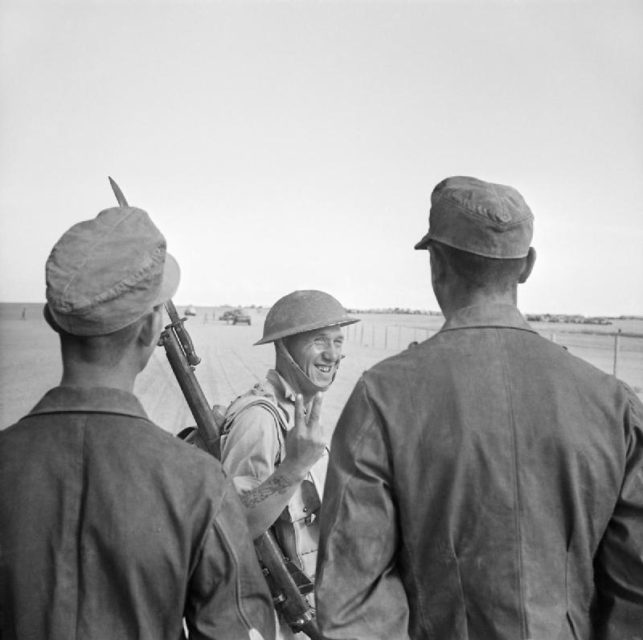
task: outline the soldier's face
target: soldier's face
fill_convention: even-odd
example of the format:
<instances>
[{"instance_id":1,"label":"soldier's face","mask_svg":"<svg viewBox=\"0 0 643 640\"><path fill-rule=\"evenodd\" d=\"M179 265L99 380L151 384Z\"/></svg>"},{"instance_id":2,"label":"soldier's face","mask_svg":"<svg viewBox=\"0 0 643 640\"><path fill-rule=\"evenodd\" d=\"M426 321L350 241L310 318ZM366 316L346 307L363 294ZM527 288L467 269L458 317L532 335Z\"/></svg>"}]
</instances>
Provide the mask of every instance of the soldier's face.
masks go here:
<instances>
[{"instance_id":1,"label":"soldier's face","mask_svg":"<svg viewBox=\"0 0 643 640\"><path fill-rule=\"evenodd\" d=\"M314 384L322 387L331 384L342 356L344 337L340 327L330 327L295 335L288 339L287 347L292 357Z\"/></svg>"}]
</instances>

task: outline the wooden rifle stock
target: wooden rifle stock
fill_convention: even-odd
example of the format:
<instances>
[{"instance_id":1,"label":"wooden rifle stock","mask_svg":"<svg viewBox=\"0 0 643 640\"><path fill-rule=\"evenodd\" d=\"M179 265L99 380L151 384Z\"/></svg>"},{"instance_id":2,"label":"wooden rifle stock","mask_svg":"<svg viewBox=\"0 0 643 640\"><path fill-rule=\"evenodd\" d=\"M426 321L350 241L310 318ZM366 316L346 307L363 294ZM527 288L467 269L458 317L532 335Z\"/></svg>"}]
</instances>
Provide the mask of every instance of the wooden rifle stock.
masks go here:
<instances>
[{"instance_id":1,"label":"wooden rifle stock","mask_svg":"<svg viewBox=\"0 0 643 640\"><path fill-rule=\"evenodd\" d=\"M164 347L170 365L197 425L197 437L193 443L220 460L220 429L213 412L195 375L194 368L201 360L196 354L190 337L184 325L185 319L180 317L171 299L164 304L170 320L161 335L159 345ZM254 540L255 549L272 595L274 604L293 631L302 631L313 640L324 640L316 626L313 610L303 596L293 576L297 569L293 567L292 573L271 531L269 529Z\"/></svg>"},{"instance_id":2,"label":"wooden rifle stock","mask_svg":"<svg viewBox=\"0 0 643 640\"><path fill-rule=\"evenodd\" d=\"M198 434L205 450L220 460L220 450L219 445L220 437L219 428L211 408L195 375L194 368L200 361L195 351L191 340L184 325L184 319L180 318L178 313L172 301L165 302L165 307L171 322L162 332L159 344L164 347L170 365L197 425Z\"/></svg>"}]
</instances>

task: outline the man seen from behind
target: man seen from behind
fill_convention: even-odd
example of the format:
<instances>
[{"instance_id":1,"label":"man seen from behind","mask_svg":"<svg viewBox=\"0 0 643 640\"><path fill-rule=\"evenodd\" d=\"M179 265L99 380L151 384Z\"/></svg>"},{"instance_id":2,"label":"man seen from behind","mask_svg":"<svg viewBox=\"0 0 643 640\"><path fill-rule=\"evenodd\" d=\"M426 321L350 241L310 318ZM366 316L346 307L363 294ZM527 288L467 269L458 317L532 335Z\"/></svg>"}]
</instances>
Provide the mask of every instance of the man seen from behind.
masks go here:
<instances>
[{"instance_id":1,"label":"man seen from behind","mask_svg":"<svg viewBox=\"0 0 643 640\"><path fill-rule=\"evenodd\" d=\"M334 432L322 514L316 590L320 626L326 639L507 640L641 640L643 636L643 406L630 388L535 333L517 309L517 287L528 279L534 264L531 211L516 189L467 177L451 177L438 184L432 194L428 232L414 248L429 249L432 287L447 322L428 340L371 368L358 382Z\"/></svg>"},{"instance_id":2,"label":"man seen from behind","mask_svg":"<svg viewBox=\"0 0 643 640\"><path fill-rule=\"evenodd\" d=\"M0 433L0 636L5 640L33 638L100 640L175 640L183 636L184 621L191 639L255 639L273 637L272 604L257 563L241 505L217 460L177 439L150 422L133 391L135 379L145 367L160 337L163 305L176 291L179 281L178 264L166 251L166 241L144 210L125 206L103 210L96 218L73 225L56 243L46 263L47 292L46 319L60 337L63 371L61 384L48 392L25 418Z\"/></svg>"}]
</instances>

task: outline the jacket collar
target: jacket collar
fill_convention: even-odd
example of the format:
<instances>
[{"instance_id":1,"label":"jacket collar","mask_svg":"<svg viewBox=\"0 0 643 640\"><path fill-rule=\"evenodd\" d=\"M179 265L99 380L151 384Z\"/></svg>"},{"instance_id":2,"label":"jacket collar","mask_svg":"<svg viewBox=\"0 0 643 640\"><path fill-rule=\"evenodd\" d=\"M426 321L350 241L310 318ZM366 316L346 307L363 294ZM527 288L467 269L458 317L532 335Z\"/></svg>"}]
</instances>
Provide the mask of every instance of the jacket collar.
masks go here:
<instances>
[{"instance_id":1,"label":"jacket collar","mask_svg":"<svg viewBox=\"0 0 643 640\"><path fill-rule=\"evenodd\" d=\"M89 388L77 387L66 387L60 386L49 390L32 410L29 415L60 413L73 413L77 412L84 413L92 412L124 415L149 420L139 400L131 393L117 389L105 387L93 387Z\"/></svg>"},{"instance_id":2,"label":"jacket collar","mask_svg":"<svg viewBox=\"0 0 643 640\"><path fill-rule=\"evenodd\" d=\"M516 306L509 304L486 304L467 307L457 310L451 318L447 320L440 331L445 331L477 327L497 327L514 328L528 331L536 333L529 325Z\"/></svg>"}]
</instances>

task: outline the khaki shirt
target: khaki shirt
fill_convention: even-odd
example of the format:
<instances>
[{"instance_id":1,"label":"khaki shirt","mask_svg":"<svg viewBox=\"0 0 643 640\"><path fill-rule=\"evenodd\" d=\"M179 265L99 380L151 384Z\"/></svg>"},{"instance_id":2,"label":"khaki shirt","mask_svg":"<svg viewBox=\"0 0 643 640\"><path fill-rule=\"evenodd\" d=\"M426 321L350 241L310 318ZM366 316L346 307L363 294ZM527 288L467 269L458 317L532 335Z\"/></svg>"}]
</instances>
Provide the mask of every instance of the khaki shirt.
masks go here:
<instances>
[{"instance_id":1,"label":"khaki shirt","mask_svg":"<svg viewBox=\"0 0 643 640\"><path fill-rule=\"evenodd\" d=\"M288 432L294 427L295 393L287 382L274 370L269 370L265 381L234 401L227 410L222 441L222 464L239 492L256 488L272 474L277 466L285 457L285 441ZM322 499L327 466L328 454L326 450L323 456L310 470L305 481L298 488L274 527L275 532L284 551L314 582L319 534L318 511L311 507ZM254 403L260 398L270 403L278 413L279 419L266 407ZM280 638L292 637L287 628L282 624ZM309 488L314 486L315 497L311 499Z\"/></svg>"}]
</instances>

